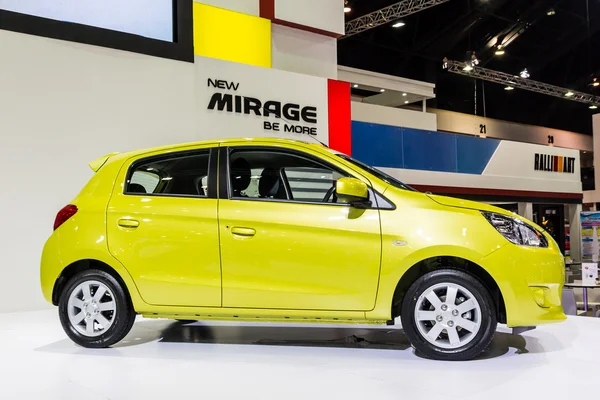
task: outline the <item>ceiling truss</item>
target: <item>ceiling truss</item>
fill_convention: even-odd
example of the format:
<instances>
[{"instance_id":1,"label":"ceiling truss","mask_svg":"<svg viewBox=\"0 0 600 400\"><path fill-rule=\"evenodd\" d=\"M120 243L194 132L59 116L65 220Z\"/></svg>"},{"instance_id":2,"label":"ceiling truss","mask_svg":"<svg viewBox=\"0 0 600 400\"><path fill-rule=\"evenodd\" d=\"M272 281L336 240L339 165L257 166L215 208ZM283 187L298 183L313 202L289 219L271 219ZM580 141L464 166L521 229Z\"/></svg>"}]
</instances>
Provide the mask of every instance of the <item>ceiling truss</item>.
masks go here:
<instances>
[{"instance_id":1,"label":"ceiling truss","mask_svg":"<svg viewBox=\"0 0 600 400\"><path fill-rule=\"evenodd\" d=\"M388 23L396 21L402 18L449 1L450 0L404 0L395 4L373 12L348 22L345 27L346 34L339 39L342 39L363 32Z\"/></svg>"},{"instance_id":2,"label":"ceiling truss","mask_svg":"<svg viewBox=\"0 0 600 400\"><path fill-rule=\"evenodd\" d=\"M575 101L592 105L600 106L600 99L594 95L552 85L529 79L521 78L521 77L476 66L472 66L470 62L461 62L444 59L443 64L443 68L453 73L471 77L471 78L483 80L533 92L561 98L566 100ZM473 69L470 70L464 70L467 65Z\"/></svg>"}]
</instances>

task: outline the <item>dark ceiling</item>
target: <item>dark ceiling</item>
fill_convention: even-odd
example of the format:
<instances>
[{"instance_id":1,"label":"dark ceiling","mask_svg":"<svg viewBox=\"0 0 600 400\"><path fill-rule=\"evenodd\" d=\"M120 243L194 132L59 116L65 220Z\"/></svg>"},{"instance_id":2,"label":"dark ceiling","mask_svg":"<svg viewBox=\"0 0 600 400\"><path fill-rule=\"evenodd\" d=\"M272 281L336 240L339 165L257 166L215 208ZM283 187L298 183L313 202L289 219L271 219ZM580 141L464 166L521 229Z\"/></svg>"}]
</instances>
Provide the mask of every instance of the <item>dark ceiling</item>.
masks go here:
<instances>
[{"instance_id":1,"label":"dark ceiling","mask_svg":"<svg viewBox=\"0 0 600 400\"><path fill-rule=\"evenodd\" d=\"M386 25L340 40L338 44L339 64L413 79L436 83L436 99L429 102L429 106L454 111L473 114L475 110L475 83L471 78L449 73L442 69L443 57L459 61L467 60L468 51L475 51L481 62L480 66L499 71L517 74L526 67L533 79L567 88L588 92L596 89L589 85L593 77L600 77L600 0L449 0L448 2L404 18L405 26L396 29ZM482 88L485 92L485 113L489 117L591 134L592 129L591 116L594 111L584 104L521 90L507 91L500 85L478 81L477 86L477 115L484 115ZM347 21L397 2L399 0L349 0L352 11L346 15ZM494 56L494 47L498 38L511 39L504 56ZM554 15L547 15L552 8Z\"/></svg>"}]
</instances>

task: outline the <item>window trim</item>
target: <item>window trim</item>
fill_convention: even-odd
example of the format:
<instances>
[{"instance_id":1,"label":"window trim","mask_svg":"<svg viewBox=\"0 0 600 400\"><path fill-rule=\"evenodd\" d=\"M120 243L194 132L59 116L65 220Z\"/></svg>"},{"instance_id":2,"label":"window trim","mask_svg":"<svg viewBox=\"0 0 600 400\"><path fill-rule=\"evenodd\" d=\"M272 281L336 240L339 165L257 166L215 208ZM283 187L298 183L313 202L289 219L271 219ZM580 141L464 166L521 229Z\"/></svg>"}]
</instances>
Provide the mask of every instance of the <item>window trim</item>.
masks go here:
<instances>
[{"instance_id":1,"label":"window trim","mask_svg":"<svg viewBox=\"0 0 600 400\"><path fill-rule=\"evenodd\" d=\"M193 30L193 2L189 0L173 0L173 42L164 41L109 29L70 22L61 21L4 10L0 10L0 30L4 30L84 44L126 51L169 59L194 63Z\"/></svg>"},{"instance_id":2,"label":"window trim","mask_svg":"<svg viewBox=\"0 0 600 400\"><path fill-rule=\"evenodd\" d=\"M218 148L214 147L210 147L176 152L151 156L138 159L133 162L129 165L122 191L122 194L126 196L145 197L170 198L218 199L217 193L218 157ZM208 166L208 191L207 196L176 194L152 193L131 193L127 191L128 183L131 179L137 167L141 164L147 164L148 162L166 160L203 154L208 152L209 157Z\"/></svg>"},{"instance_id":3,"label":"window trim","mask_svg":"<svg viewBox=\"0 0 600 400\"><path fill-rule=\"evenodd\" d=\"M287 153L294 156L298 156L312 160L343 175L348 175L358 179L355 171L348 171L336 166L325 160L299 150L272 146L225 146L220 148L219 157L219 198L224 200L247 201L252 201L274 203L293 204L316 205L323 205L341 207L351 207L351 204L339 203L332 203L301 201L293 199L289 200L275 199L251 198L231 197L231 188L229 162L231 153L236 150L247 151L273 151L281 153ZM374 189L368 178L362 177L368 181L367 185L370 194L375 205L366 209L387 210L396 210L395 204ZM376 197L381 197L394 208L380 207Z\"/></svg>"}]
</instances>

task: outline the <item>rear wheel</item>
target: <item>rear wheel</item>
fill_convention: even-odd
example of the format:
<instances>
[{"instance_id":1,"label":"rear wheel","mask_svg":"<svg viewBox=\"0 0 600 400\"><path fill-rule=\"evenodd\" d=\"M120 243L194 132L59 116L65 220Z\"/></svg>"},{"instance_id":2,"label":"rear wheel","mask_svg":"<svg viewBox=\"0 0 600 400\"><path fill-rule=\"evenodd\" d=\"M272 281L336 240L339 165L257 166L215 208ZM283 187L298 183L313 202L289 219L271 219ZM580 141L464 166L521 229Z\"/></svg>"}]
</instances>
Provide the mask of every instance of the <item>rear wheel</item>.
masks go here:
<instances>
[{"instance_id":1,"label":"rear wheel","mask_svg":"<svg viewBox=\"0 0 600 400\"><path fill-rule=\"evenodd\" d=\"M401 319L404 330L414 348L425 357L443 360L466 360L474 358L487 349L493 337L497 324L497 319L493 299L481 282L471 275L462 271L446 269L431 272L417 279L408 290L403 301Z\"/></svg>"},{"instance_id":2,"label":"rear wheel","mask_svg":"<svg viewBox=\"0 0 600 400\"><path fill-rule=\"evenodd\" d=\"M93 348L101 348L108 347L122 340L130 330L135 320L135 313L125 289L121 285L112 275L100 270L87 270L76 275L68 282L59 299L59 315L63 328L71 340L84 347Z\"/></svg>"}]
</instances>

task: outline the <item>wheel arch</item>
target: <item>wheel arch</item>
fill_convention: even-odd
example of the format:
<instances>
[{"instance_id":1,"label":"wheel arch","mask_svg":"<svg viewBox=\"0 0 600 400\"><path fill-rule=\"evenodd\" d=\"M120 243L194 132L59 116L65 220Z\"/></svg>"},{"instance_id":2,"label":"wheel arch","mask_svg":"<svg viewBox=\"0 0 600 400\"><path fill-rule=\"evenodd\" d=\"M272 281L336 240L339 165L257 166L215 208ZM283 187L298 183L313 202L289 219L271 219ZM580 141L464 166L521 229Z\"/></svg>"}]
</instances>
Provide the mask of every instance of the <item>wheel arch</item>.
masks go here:
<instances>
[{"instance_id":1,"label":"wheel arch","mask_svg":"<svg viewBox=\"0 0 600 400\"><path fill-rule=\"evenodd\" d=\"M418 278L431 271L442 268L456 269L467 273L479 280L488 290L494 301L499 323L506 323L506 308L503 295L498 285L492 276L482 267L476 263L461 257L453 256L439 256L425 259L418 262L412 266L403 274L398 283L394 292L392 302L392 318L400 317L400 312L405 293L408 289Z\"/></svg>"},{"instance_id":2,"label":"wheel arch","mask_svg":"<svg viewBox=\"0 0 600 400\"><path fill-rule=\"evenodd\" d=\"M126 281L117 270L108 264L102 261L94 259L81 259L70 264L62 270L59 276L55 281L52 293L52 304L56 306L58 303L63 290L70 279L79 273L88 270L95 269L103 271L114 277L119 283L121 285L129 300L134 304L135 302L129 286Z\"/></svg>"}]
</instances>

